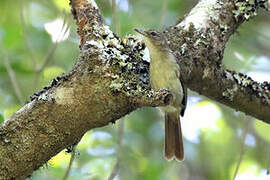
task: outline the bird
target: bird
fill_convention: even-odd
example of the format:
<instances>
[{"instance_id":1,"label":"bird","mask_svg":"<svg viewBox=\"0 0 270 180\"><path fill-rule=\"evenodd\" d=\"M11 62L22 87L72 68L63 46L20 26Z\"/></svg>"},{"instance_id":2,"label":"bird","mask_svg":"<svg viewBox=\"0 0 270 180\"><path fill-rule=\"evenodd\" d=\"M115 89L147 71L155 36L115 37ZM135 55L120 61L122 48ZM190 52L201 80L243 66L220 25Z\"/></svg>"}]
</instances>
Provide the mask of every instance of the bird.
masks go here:
<instances>
[{"instance_id":1,"label":"bird","mask_svg":"<svg viewBox=\"0 0 270 180\"><path fill-rule=\"evenodd\" d=\"M181 81L180 74L180 68L176 61L176 57L175 56L169 47L164 33L151 29L147 30L136 28L134 28L135 31L142 35L143 40L149 50L150 56L150 81L151 87L155 90L166 89L170 91L173 96L172 101L168 105L160 107L165 115L165 138L164 155L166 159L170 161L174 159L178 161L184 161L184 149L182 133L180 119L180 115L183 116L186 108L187 100L187 89Z\"/></svg>"}]
</instances>

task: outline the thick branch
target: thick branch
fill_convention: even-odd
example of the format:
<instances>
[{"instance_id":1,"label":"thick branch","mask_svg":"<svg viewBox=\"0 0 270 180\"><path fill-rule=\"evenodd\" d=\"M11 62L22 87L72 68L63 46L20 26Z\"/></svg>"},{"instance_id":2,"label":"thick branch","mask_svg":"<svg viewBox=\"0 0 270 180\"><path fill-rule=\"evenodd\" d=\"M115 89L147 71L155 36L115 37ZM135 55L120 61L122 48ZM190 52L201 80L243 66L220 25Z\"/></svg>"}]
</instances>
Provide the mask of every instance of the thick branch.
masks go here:
<instances>
[{"instance_id":1,"label":"thick branch","mask_svg":"<svg viewBox=\"0 0 270 180\"><path fill-rule=\"evenodd\" d=\"M258 7L266 7L266 1L257 1L253 4L245 2L227 0L219 1L212 1L202 0L190 13L183 21L176 25L169 28L165 31L171 48L175 53L178 58L181 70L183 80L189 88L216 101L226 105L262 120L267 123L270 123L270 82L260 83L254 81L249 77L240 73L223 69L221 65L225 46L229 38L236 30L239 25L243 22L256 14Z\"/></svg>"},{"instance_id":2,"label":"thick branch","mask_svg":"<svg viewBox=\"0 0 270 180\"><path fill-rule=\"evenodd\" d=\"M77 143L86 131L90 129L107 125L139 107L146 106L160 106L168 104L172 98L171 94L167 90L162 90L158 92L153 91L150 87L148 74L149 68L149 63L138 54L143 54L145 49L145 45L133 37L121 40L112 33L107 26L104 26L102 18L96 6L78 0L71 3L73 6L73 13L78 23L78 31L82 38L80 46L81 50L79 59L71 71L65 75L54 79L51 84L33 95L30 102L23 107L0 127L0 177L4 179L24 179L64 148ZM85 23L81 24L83 18Z\"/></svg>"}]
</instances>

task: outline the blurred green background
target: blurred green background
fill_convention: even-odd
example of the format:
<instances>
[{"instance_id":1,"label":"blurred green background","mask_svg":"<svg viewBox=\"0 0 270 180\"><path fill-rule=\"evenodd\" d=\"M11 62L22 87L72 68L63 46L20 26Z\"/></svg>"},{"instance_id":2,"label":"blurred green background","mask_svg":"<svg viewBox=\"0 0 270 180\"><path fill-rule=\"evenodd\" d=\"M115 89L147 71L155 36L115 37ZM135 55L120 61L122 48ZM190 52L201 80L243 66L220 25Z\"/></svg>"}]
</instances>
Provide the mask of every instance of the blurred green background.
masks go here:
<instances>
[{"instance_id":1,"label":"blurred green background","mask_svg":"<svg viewBox=\"0 0 270 180\"><path fill-rule=\"evenodd\" d=\"M238 180L265 180L270 178L267 174L270 164L270 125L263 123L234 110L212 101L193 92L189 92L188 106L182 124L185 147L185 161L180 163L174 161L168 162L163 157L164 126L163 115L156 108L143 108L124 117L122 127L123 127L122 146L118 142L118 129L119 121L115 124L87 132L76 149L74 162L68 179L73 180L103 180L109 177L115 165L119 160L119 168L115 180L228 180L234 178ZM78 46L79 40L67 0L0 0L0 123L6 120L26 102L33 93L41 89L51 81L51 79L71 69L75 62L79 52ZM270 15L261 11L257 17L243 24L231 38L226 50L223 65L227 68L246 73L254 79L261 82L270 80ZM154 28L161 29L176 22L179 17L183 17L198 1L190 0L117 0L119 23L122 36L132 33L134 27ZM64 150L33 174L31 178L35 180L62 179L66 171L71 155ZM96 0L101 9L107 24L113 27L112 10L112 0Z\"/></svg>"}]
</instances>

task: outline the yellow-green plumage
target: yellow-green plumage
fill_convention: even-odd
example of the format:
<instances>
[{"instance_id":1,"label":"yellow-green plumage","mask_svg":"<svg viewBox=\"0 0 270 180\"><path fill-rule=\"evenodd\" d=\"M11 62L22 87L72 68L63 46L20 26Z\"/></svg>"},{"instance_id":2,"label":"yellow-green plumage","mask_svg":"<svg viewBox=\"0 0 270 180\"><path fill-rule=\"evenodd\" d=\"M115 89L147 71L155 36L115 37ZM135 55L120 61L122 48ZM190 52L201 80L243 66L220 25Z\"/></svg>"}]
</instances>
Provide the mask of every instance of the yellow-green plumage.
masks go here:
<instances>
[{"instance_id":1,"label":"yellow-green plumage","mask_svg":"<svg viewBox=\"0 0 270 180\"><path fill-rule=\"evenodd\" d=\"M185 103L184 89L180 81L180 70L178 65L173 54L168 48L164 37L161 33L151 30L146 30L134 29L138 32L143 35L143 38L150 52L150 59L151 57L150 66L150 80L152 88L156 90L163 89L169 89L173 96L173 99L171 103L165 107L161 107L165 114L165 157L170 160L174 158L180 161L184 159L184 152L182 136L180 120L180 115L181 111L185 108L183 102Z\"/></svg>"}]
</instances>

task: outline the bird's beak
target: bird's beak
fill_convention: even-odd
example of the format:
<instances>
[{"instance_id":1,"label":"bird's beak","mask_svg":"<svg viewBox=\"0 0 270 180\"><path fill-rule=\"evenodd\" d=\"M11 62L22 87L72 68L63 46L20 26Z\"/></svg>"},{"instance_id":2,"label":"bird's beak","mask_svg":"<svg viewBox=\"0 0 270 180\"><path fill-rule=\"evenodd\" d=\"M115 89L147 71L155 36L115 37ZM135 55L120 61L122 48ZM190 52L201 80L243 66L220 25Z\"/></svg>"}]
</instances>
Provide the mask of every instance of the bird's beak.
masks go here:
<instances>
[{"instance_id":1,"label":"bird's beak","mask_svg":"<svg viewBox=\"0 0 270 180\"><path fill-rule=\"evenodd\" d=\"M144 36L147 36L147 34L144 29L136 28L134 28L134 32L135 31Z\"/></svg>"}]
</instances>

